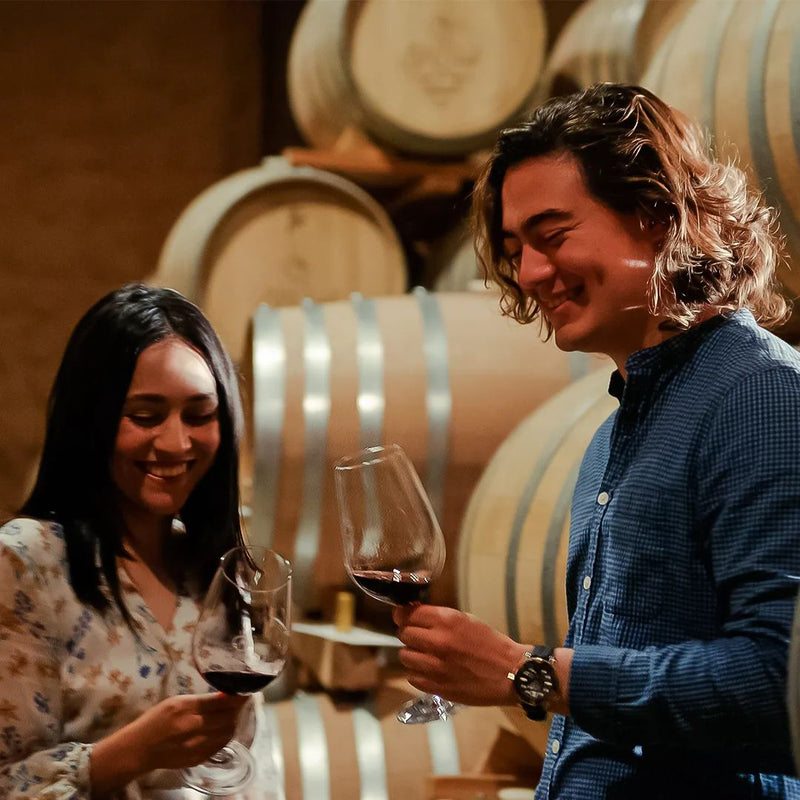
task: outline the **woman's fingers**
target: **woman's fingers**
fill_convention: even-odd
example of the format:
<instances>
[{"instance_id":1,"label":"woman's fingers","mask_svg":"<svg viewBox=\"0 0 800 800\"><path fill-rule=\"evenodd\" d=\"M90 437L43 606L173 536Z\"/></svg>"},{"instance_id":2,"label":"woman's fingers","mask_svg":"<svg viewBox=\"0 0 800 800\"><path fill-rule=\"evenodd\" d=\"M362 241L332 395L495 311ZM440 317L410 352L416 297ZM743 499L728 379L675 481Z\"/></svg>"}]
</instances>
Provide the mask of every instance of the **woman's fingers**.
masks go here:
<instances>
[{"instance_id":1,"label":"woman's fingers","mask_svg":"<svg viewBox=\"0 0 800 800\"><path fill-rule=\"evenodd\" d=\"M192 730L203 732L209 736L231 735L235 729L240 711L248 702L249 696L224 695L224 693L198 696L194 711L190 716L193 724Z\"/></svg>"},{"instance_id":2,"label":"woman's fingers","mask_svg":"<svg viewBox=\"0 0 800 800\"><path fill-rule=\"evenodd\" d=\"M183 697L189 697L194 698L195 703L195 707L198 713L211 715L216 714L224 714L235 713L248 703L249 696L245 695L227 695L220 692L203 695L184 695Z\"/></svg>"}]
</instances>

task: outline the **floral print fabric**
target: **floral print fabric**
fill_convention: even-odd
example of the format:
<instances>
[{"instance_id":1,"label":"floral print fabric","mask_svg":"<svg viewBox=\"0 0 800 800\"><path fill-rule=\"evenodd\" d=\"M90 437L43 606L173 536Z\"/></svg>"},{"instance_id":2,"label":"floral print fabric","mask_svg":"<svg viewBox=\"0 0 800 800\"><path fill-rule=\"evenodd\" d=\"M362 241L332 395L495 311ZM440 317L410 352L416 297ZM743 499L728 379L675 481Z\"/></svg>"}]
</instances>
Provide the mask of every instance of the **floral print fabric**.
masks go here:
<instances>
[{"instance_id":1,"label":"floral print fabric","mask_svg":"<svg viewBox=\"0 0 800 800\"><path fill-rule=\"evenodd\" d=\"M92 744L120 728L168 696L211 691L191 663L191 637L199 609L197 601L181 595L170 629L165 630L158 624L124 571L120 571L121 591L139 638L135 636L116 607L102 614L78 601L69 582L64 535L59 525L20 517L0 528L0 797L10 800L90 800L89 765ZM160 796L143 789L153 783L152 774L131 785L119 797L130 799Z\"/></svg>"}]
</instances>

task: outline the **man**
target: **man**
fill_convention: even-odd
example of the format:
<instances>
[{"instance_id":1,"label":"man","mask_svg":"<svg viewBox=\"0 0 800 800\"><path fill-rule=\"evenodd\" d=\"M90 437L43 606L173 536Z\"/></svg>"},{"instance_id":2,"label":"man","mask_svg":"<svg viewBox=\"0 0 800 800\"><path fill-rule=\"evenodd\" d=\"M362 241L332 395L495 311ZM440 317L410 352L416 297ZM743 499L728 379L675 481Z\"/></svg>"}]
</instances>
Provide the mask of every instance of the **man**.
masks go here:
<instances>
[{"instance_id":1,"label":"man","mask_svg":"<svg viewBox=\"0 0 800 800\"><path fill-rule=\"evenodd\" d=\"M503 289L503 310L523 323L539 319L561 349L606 353L617 364L609 388L621 406L600 428L586 452L573 498L567 576L570 625L565 645L552 651L537 643L518 643L457 610L425 605L395 609L404 662L413 686L468 704L521 704L534 721L554 712L538 798L595 798L735 800L739 798L800 798L800 781L794 779L785 702L787 649L800 570L800 355L760 326L786 318L786 304L773 286L780 251L772 211L747 189L742 171L710 160L693 125L641 87L605 84L543 105L526 123L502 133L474 192L477 241L487 273Z\"/></svg>"}]
</instances>

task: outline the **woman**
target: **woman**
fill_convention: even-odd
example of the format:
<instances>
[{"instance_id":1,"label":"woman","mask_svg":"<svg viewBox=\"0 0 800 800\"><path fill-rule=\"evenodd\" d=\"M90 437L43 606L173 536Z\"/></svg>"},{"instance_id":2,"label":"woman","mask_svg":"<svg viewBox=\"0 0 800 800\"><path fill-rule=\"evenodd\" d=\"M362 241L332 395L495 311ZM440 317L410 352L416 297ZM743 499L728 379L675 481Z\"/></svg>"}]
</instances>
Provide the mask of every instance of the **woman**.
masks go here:
<instances>
[{"instance_id":1,"label":"woman","mask_svg":"<svg viewBox=\"0 0 800 800\"><path fill-rule=\"evenodd\" d=\"M149 797L161 769L173 770L202 762L230 740L246 697L212 694L191 663L190 640L200 601L222 554L242 541L239 519L238 446L241 412L232 365L212 328L200 311L175 291L131 285L105 296L83 316L70 338L50 396L45 441L36 483L19 516L0 529L0 798L65 798Z\"/></svg>"}]
</instances>

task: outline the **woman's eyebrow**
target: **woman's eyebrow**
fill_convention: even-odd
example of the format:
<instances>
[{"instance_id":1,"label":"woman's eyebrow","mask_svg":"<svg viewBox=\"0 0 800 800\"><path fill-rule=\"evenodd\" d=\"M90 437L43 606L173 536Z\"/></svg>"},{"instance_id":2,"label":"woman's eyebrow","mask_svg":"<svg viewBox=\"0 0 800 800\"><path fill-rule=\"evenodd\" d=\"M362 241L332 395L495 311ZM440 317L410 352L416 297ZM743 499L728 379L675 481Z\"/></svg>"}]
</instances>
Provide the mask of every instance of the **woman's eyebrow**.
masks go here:
<instances>
[{"instance_id":1,"label":"woman's eyebrow","mask_svg":"<svg viewBox=\"0 0 800 800\"><path fill-rule=\"evenodd\" d=\"M166 396L160 394L143 392L131 394L126 397L126 402L137 401L141 401L159 403L167 402ZM190 396L185 400L192 401L217 400L216 393L208 392L210 393L198 393Z\"/></svg>"},{"instance_id":2,"label":"woman's eyebrow","mask_svg":"<svg viewBox=\"0 0 800 800\"><path fill-rule=\"evenodd\" d=\"M154 402L164 401L166 398L162 395L155 393L147 393L143 392L141 393L135 393L129 394L126 398L126 402L136 400L140 400Z\"/></svg>"}]
</instances>

